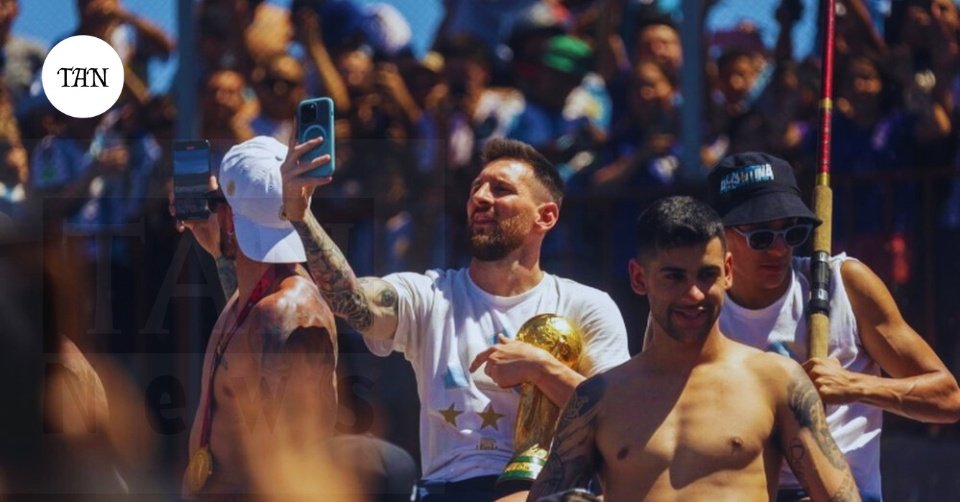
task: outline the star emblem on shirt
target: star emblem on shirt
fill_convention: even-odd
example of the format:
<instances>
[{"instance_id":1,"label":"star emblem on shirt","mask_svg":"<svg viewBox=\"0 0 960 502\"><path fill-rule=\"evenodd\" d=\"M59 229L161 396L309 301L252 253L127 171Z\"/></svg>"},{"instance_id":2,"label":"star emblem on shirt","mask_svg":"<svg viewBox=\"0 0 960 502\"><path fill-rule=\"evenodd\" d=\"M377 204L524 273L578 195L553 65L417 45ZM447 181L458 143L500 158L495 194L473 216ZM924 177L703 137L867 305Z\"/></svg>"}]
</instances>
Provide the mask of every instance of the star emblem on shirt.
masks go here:
<instances>
[{"instance_id":1,"label":"star emblem on shirt","mask_svg":"<svg viewBox=\"0 0 960 502\"><path fill-rule=\"evenodd\" d=\"M499 428L496 421L505 416L505 415L497 413L493 408L491 402L484 410L483 412L477 413L482 419L482 424L480 428L481 430L486 427L491 427L495 429L495 430L499 430Z\"/></svg>"},{"instance_id":2,"label":"star emblem on shirt","mask_svg":"<svg viewBox=\"0 0 960 502\"><path fill-rule=\"evenodd\" d=\"M456 404L452 403L448 408L443 410L439 410L439 413L444 417L445 421L451 425L456 428L457 427L456 420L457 416L463 413L463 411L459 411L455 409L455 405Z\"/></svg>"}]
</instances>

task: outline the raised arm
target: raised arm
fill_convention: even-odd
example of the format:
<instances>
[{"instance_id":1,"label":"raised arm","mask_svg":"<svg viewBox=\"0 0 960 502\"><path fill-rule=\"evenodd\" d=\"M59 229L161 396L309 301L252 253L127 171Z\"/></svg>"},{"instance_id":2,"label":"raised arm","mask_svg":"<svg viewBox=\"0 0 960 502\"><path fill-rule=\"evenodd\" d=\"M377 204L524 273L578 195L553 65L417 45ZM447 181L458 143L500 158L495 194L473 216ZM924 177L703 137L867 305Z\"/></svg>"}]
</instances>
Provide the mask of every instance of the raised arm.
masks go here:
<instances>
[{"instance_id":1,"label":"raised arm","mask_svg":"<svg viewBox=\"0 0 960 502\"><path fill-rule=\"evenodd\" d=\"M292 145L281 168L284 182L284 192L283 215L291 222L301 238L306 251L308 268L322 295L335 315L343 319L364 336L373 338L388 339L393 337L398 324L397 292L391 284L379 278L357 278L343 254L308 209L312 194L316 187L330 182L332 178L314 178L300 176L305 172L319 167L331 161L328 154L308 162L300 163L299 158L307 151L322 143L322 137L297 145Z\"/></svg>"},{"instance_id":2,"label":"raised arm","mask_svg":"<svg viewBox=\"0 0 960 502\"><path fill-rule=\"evenodd\" d=\"M530 491L527 501L536 501L545 496L575 487L584 487L594 474L599 464L599 453L595 441L601 402L606 389L606 383L601 374L586 380L578 386L562 411L560 416L547 462Z\"/></svg>"},{"instance_id":3,"label":"raised arm","mask_svg":"<svg viewBox=\"0 0 960 502\"><path fill-rule=\"evenodd\" d=\"M118 14L122 21L128 23L135 28L143 45L143 49L148 56L158 56L162 58L167 58L176 48L176 43L167 34L164 30L146 19L120 7Z\"/></svg>"},{"instance_id":4,"label":"raised arm","mask_svg":"<svg viewBox=\"0 0 960 502\"><path fill-rule=\"evenodd\" d=\"M802 369L794 361L784 358L782 364L787 365L787 392L777 407L777 417L780 446L794 474L813 501L846 502L861 500L853 477L845 458L832 437L826 422L825 409L816 390Z\"/></svg>"},{"instance_id":5,"label":"raised arm","mask_svg":"<svg viewBox=\"0 0 960 502\"><path fill-rule=\"evenodd\" d=\"M186 229L190 230L199 245L214 259L225 300L229 301L237 289L237 281L235 261L227 258L221 253L220 238L220 229L216 213L212 211L206 220L177 220L177 232L182 232ZM218 183L215 176L209 176L208 186L211 191L218 190ZM170 213L175 216L174 201L170 194Z\"/></svg>"},{"instance_id":6,"label":"raised arm","mask_svg":"<svg viewBox=\"0 0 960 502\"><path fill-rule=\"evenodd\" d=\"M866 265L854 260L843 263L841 275L851 303L864 348L889 377L876 376L846 371L833 359L813 359L805 363L804 367L825 402L830 404L860 401L882 408L887 411L919 421L941 423L952 423L960 419L960 390L956 381L933 350L905 321L885 285Z\"/></svg>"},{"instance_id":7,"label":"raised arm","mask_svg":"<svg viewBox=\"0 0 960 502\"><path fill-rule=\"evenodd\" d=\"M324 91L333 99L339 115L345 115L351 109L351 102L347 87L332 58L323 40L321 32L320 22L316 13L312 8L307 7L299 9L296 13L302 29L297 33L310 58L315 66L322 82Z\"/></svg>"}]
</instances>

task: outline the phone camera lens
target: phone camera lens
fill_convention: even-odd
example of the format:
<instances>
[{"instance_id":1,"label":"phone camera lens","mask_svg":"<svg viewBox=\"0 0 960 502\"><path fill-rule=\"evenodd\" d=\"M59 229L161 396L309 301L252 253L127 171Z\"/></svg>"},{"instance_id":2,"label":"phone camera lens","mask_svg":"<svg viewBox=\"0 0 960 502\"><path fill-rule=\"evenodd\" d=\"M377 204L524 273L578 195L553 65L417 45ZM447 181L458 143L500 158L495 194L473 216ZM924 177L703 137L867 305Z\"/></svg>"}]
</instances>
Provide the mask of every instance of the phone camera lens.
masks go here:
<instances>
[{"instance_id":1,"label":"phone camera lens","mask_svg":"<svg viewBox=\"0 0 960 502\"><path fill-rule=\"evenodd\" d=\"M318 112L316 104L310 103L305 106L302 111L301 123L313 123L317 121Z\"/></svg>"}]
</instances>

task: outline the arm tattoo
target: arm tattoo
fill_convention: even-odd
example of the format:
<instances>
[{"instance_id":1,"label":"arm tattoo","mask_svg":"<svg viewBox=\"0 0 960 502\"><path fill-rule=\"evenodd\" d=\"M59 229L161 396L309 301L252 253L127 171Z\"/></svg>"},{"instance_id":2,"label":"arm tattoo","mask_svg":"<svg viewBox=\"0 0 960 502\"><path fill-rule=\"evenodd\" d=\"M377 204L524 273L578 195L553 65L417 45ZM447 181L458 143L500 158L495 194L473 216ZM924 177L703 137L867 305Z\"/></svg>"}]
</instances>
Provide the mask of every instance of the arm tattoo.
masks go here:
<instances>
[{"instance_id":1,"label":"arm tattoo","mask_svg":"<svg viewBox=\"0 0 960 502\"><path fill-rule=\"evenodd\" d=\"M820 450L833 466L838 469L845 470L847 466L845 458L833 439L827 424L824 407L816 390L811 382L801 370L797 369L790 383L788 390L790 409L801 428L809 429Z\"/></svg>"},{"instance_id":2,"label":"arm tattoo","mask_svg":"<svg viewBox=\"0 0 960 502\"><path fill-rule=\"evenodd\" d=\"M370 295L378 306L388 309L396 313L397 309L398 297L397 293L393 286L381 279L368 277L357 279L365 291L376 292Z\"/></svg>"},{"instance_id":3,"label":"arm tattoo","mask_svg":"<svg viewBox=\"0 0 960 502\"><path fill-rule=\"evenodd\" d=\"M285 334L281 326L266 326L262 332L259 347L252 347L254 355L259 352L261 372L264 376L272 378L277 377L284 377L288 375L290 368L290 363L285 353Z\"/></svg>"},{"instance_id":4,"label":"arm tattoo","mask_svg":"<svg viewBox=\"0 0 960 502\"><path fill-rule=\"evenodd\" d=\"M391 288L383 288L379 293L377 297L377 301L382 307L389 308L395 312L396 310L398 299L397 294L395 290Z\"/></svg>"},{"instance_id":5,"label":"arm tattoo","mask_svg":"<svg viewBox=\"0 0 960 502\"><path fill-rule=\"evenodd\" d=\"M291 222L302 240L307 256L308 268L322 295L329 305L334 314L344 319L355 329L362 332L371 326L373 320L371 312L356 276L343 254L308 210L305 220Z\"/></svg>"},{"instance_id":6,"label":"arm tattoo","mask_svg":"<svg viewBox=\"0 0 960 502\"><path fill-rule=\"evenodd\" d=\"M803 487L807 485L806 473L804 469L803 460L806 455L806 450L802 442L798 439L794 438L790 443L788 453L788 462L794 475Z\"/></svg>"},{"instance_id":7,"label":"arm tattoo","mask_svg":"<svg viewBox=\"0 0 960 502\"><path fill-rule=\"evenodd\" d=\"M576 486L584 486L595 472L597 457L595 435L600 402L606 389L606 381L601 377L593 377L581 384L567 403L559 418L553 444L546 465L532 488L529 499L534 500Z\"/></svg>"},{"instance_id":8,"label":"arm tattoo","mask_svg":"<svg viewBox=\"0 0 960 502\"><path fill-rule=\"evenodd\" d=\"M846 476L838 491L830 496L828 502L851 502L857 500L857 489L853 481L852 476Z\"/></svg>"},{"instance_id":9,"label":"arm tattoo","mask_svg":"<svg viewBox=\"0 0 960 502\"><path fill-rule=\"evenodd\" d=\"M216 258L216 265L219 278L226 300L229 300L233 295L237 288L236 266L234 261L226 258L222 255Z\"/></svg>"},{"instance_id":10,"label":"arm tattoo","mask_svg":"<svg viewBox=\"0 0 960 502\"><path fill-rule=\"evenodd\" d=\"M276 321L264 328L256 341L251 336L250 349L260 357L259 404L257 410L261 410L269 427L276 426L278 419L284 417L289 418L306 410L323 412L327 417L319 417L320 422L334 423L328 419L336 413L336 388L324 386L324 381L331 385L336 363L336 351L329 333L326 329L314 326L300 326L288 319Z\"/></svg>"}]
</instances>

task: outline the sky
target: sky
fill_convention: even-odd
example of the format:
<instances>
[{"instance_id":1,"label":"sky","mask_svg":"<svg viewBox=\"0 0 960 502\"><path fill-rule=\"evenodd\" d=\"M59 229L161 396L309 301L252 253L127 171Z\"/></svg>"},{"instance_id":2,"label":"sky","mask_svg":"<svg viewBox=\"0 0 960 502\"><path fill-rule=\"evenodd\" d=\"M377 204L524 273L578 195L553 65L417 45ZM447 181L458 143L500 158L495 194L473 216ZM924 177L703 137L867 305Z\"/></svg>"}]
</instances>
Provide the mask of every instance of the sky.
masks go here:
<instances>
[{"instance_id":1,"label":"sky","mask_svg":"<svg viewBox=\"0 0 960 502\"><path fill-rule=\"evenodd\" d=\"M20 0L20 15L13 26L13 33L18 36L34 39L48 46L67 35L77 23L75 0ZM710 30L721 30L733 28L740 21L749 20L758 26L768 46L773 46L777 33L777 28L772 19L773 12L780 0L720 0L707 19L707 25ZM387 0L407 17L414 35L413 46L416 54L422 54L432 41L433 34L440 21L442 7L441 0ZM129 10L148 19L175 36L175 30L177 0L122 0L123 5ZM803 0L806 6L804 18L794 32L796 54L805 55L813 48L814 37L813 20L816 0ZM175 73L176 59L172 58L168 63L151 65L151 91L166 92ZM268 0L272 3L288 6L291 0ZM374 0L354 0L361 4L374 3Z\"/></svg>"}]
</instances>

